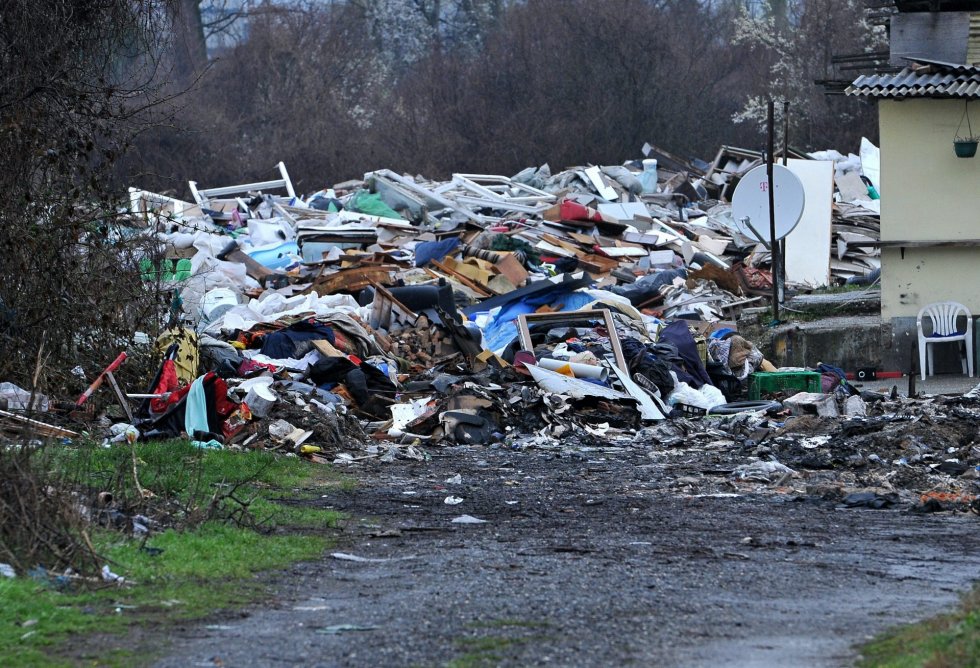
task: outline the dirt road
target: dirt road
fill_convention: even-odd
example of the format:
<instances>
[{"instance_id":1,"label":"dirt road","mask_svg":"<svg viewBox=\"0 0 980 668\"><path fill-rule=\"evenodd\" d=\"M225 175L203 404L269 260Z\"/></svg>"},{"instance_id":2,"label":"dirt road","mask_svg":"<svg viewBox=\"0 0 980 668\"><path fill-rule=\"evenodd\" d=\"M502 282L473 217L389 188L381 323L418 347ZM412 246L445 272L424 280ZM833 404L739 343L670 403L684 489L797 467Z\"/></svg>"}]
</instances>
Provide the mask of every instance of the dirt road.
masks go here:
<instances>
[{"instance_id":1,"label":"dirt road","mask_svg":"<svg viewBox=\"0 0 980 668\"><path fill-rule=\"evenodd\" d=\"M276 601L243 617L177 630L162 666L472 666L478 665L839 666L855 661L854 644L890 625L931 615L950 605L980 574L980 518L965 514L916 515L903 510L845 509L833 502L788 493L687 497L665 491L677 475L638 448L558 457L552 452L459 447L433 450L430 462L362 463L350 471L362 484L353 491L332 491L320 503L347 512L353 518L335 552L381 561L355 561L328 555L320 563L298 567L278 578ZM485 521L476 525L451 522L463 514ZM447 496L463 500L454 506L446 503Z\"/></svg>"}]
</instances>

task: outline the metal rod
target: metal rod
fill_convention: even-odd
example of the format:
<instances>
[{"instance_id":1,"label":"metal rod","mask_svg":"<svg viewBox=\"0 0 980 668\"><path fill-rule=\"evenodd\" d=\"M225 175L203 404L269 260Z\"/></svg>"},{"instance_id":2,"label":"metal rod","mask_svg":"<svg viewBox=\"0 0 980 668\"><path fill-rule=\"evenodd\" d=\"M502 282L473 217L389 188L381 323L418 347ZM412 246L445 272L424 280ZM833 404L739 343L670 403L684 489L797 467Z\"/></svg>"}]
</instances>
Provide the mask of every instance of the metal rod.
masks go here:
<instances>
[{"instance_id":1,"label":"metal rod","mask_svg":"<svg viewBox=\"0 0 980 668\"><path fill-rule=\"evenodd\" d=\"M769 193L769 242L772 255L772 312L773 320L779 320L779 289L777 285L779 281L779 246L776 242L776 201L773 191L773 179L772 175L773 157L776 142L775 113L771 97L768 104L769 118L769 136L768 149L766 153L766 176L768 180L767 189Z\"/></svg>"},{"instance_id":2,"label":"metal rod","mask_svg":"<svg viewBox=\"0 0 980 668\"><path fill-rule=\"evenodd\" d=\"M767 175L768 184L767 185L769 205L770 241L771 246L773 291L773 319L779 321L779 292L778 288L779 276L779 247L777 243L775 225L774 174L774 146L775 142L774 135L774 103L770 97L767 105L768 117L768 148L766 157Z\"/></svg>"},{"instance_id":3,"label":"metal rod","mask_svg":"<svg viewBox=\"0 0 980 668\"><path fill-rule=\"evenodd\" d=\"M767 250L771 250L771 246L769 242L767 242L762 234L752 225L750 217L746 216L741 218L741 222L751 230L758 240Z\"/></svg>"},{"instance_id":4,"label":"metal rod","mask_svg":"<svg viewBox=\"0 0 980 668\"><path fill-rule=\"evenodd\" d=\"M788 166L788 147L789 143L788 139L789 123L788 117L789 111L789 101L784 99L783 104L783 149L782 154L783 166Z\"/></svg>"},{"instance_id":5,"label":"metal rod","mask_svg":"<svg viewBox=\"0 0 980 668\"><path fill-rule=\"evenodd\" d=\"M784 238L779 241L780 271L778 285L778 299L780 302L785 298L784 291L786 280L786 240ZM789 101L784 98L783 105L783 166L788 166L789 126Z\"/></svg>"}]
</instances>

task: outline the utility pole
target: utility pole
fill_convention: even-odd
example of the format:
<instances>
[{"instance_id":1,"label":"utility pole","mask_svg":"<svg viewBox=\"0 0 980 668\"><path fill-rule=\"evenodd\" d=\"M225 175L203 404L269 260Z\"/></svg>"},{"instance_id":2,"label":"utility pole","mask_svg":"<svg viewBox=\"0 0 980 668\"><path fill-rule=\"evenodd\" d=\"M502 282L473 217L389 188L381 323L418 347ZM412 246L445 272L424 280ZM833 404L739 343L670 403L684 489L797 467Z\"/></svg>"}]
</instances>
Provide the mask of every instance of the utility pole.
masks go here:
<instances>
[{"instance_id":1,"label":"utility pole","mask_svg":"<svg viewBox=\"0 0 980 668\"><path fill-rule=\"evenodd\" d=\"M789 125L788 119L789 115L789 103L788 99L783 99L783 128L784 132L783 139L783 166L788 167L788 151L789 141L788 139ZM780 300L784 299L784 288L786 281L786 264L784 260L780 266L779 296ZM780 241L780 256L783 261L786 257L786 240L784 236Z\"/></svg>"}]
</instances>

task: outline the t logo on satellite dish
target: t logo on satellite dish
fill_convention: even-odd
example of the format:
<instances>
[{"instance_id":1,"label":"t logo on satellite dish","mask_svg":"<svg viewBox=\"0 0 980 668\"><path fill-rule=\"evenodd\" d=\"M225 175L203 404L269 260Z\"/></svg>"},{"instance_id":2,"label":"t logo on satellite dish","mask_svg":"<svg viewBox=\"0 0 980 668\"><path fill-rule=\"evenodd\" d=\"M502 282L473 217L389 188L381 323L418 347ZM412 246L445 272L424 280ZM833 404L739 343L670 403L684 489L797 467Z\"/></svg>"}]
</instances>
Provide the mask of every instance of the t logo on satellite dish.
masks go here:
<instances>
[{"instance_id":1,"label":"t logo on satellite dish","mask_svg":"<svg viewBox=\"0 0 980 668\"><path fill-rule=\"evenodd\" d=\"M768 248L770 243L769 226L769 184L766 166L760 165L749 171L738 184L732 197L732 213L736 226L741 233L762 243ZM799 178L787 168L781 165L773 165L773 191L775 222L775 241L784 238L794 229L801 219L805 203L805 193L803 185Z\"/></svg>"}]
</instances>

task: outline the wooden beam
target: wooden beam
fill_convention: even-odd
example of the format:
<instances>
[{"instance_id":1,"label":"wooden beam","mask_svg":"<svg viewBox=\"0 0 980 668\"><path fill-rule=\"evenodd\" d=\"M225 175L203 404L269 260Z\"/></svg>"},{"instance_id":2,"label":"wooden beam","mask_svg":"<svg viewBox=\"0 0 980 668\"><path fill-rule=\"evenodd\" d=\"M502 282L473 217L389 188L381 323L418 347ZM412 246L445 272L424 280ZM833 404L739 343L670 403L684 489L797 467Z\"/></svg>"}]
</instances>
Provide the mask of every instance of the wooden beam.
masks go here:
<instances>
[{"instance_id":1,"label":"wooden beam","mask_svg":"<svg viewBox=\"0 0 980 668\"><path fill-rule=\"evenodd\" d=\"M19 431L31 431L43 436L54 437L61 437L74 438L80 435L76 432L72 431L25 417L8 411L0 410L0 422L12 422L17 427Z\"/></svg>"},{"instance_id":2,"label":"wooden beam","mask_svg":"<svg viewBox=\"0 0 980 668\"><path fill-rule=\"evenodd\" d=\"M863 241L852 244L855 246L864 246L884 248L900 247L909 248L944 247L969 246L980 246L980 239L968 239L966 240L881 240Z\"/></svg>"}]
</instances>

